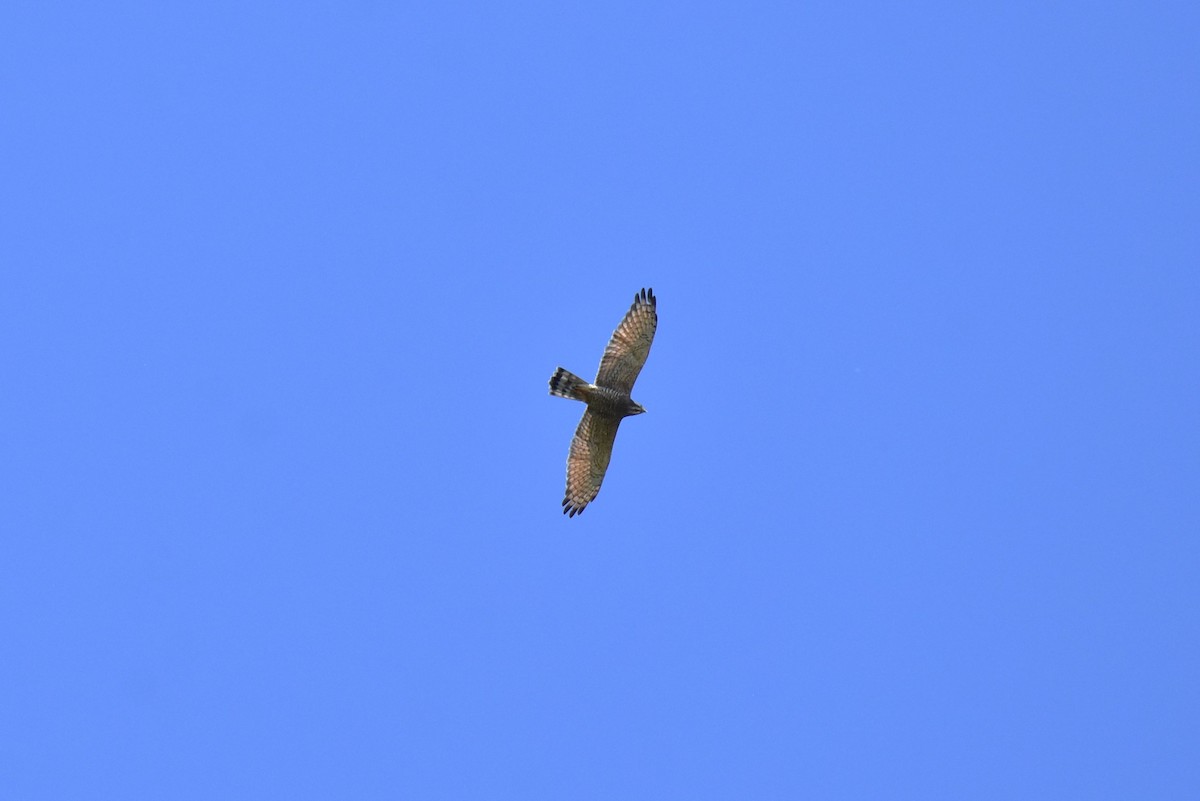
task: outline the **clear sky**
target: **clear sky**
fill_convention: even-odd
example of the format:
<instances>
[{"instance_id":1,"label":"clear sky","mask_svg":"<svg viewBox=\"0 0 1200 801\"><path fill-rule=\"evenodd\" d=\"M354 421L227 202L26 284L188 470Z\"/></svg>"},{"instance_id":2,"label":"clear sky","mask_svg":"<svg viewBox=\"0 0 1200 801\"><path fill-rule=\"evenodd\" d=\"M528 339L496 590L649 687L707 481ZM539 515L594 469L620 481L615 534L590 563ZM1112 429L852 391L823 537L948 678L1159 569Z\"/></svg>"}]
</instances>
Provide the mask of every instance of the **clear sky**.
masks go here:
<instances>
[{"instance_id":1,"label":"clear sky","mask_svg":"<svg viewBox=\"0 0 1200 801\"><path fill-rule=\"evenodd\" d=\"M1176 799L1200 797L1200 19L1194 3L438 3L8 4L0 15L0 449L0 797L16 799ZM659 335L633 395L649 412L624 422L604 489L581 518L561 515L566 450L583 406L547 395L557 365L591 378L607 338L642 286L658 294Z\"/></svg>"}]
</instances>

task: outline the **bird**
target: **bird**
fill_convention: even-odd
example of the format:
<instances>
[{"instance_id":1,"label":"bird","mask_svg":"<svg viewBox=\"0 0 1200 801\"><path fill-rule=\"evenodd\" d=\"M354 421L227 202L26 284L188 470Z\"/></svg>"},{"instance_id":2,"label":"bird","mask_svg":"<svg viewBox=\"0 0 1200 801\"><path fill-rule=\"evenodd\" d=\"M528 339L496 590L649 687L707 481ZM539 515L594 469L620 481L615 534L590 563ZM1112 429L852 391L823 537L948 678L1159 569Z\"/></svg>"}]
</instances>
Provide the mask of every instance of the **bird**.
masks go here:
<instances>
[{"instance_id":1,"label":"bird","mask_svg":"<svg viewBox=\"0 0 1200 801\"><path fill-rule=\"evenodd\" d=\"M590 383L559 366L549 381L550 395L586 402L587 407L572 439L568 458L565 496L562 502L563 513L571 517L581 513L597 496L609 464L618 426L624 417L643 414L647 410L631 398L632 388L647 359L657 327L656 299L652 289L643 288L635 297L632 305L614 332L603 354L594 384Z\"/></svg>"}]
</instances>

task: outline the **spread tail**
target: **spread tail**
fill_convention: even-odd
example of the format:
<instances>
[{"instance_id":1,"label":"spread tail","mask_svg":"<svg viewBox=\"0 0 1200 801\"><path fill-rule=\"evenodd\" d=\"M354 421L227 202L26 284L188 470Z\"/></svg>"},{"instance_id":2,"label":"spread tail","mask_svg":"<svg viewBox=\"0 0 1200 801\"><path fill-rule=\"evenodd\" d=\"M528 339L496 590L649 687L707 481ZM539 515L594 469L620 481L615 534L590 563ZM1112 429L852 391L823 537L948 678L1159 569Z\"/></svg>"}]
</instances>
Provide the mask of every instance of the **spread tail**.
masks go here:
<instances>
[{"instance_id":1,"label":"spread tail","mask_svg":"<svg viewBox=\"0 0 1200 801\"><path fill-rule=\"evenodd\" d=\"M551 378L549 384L551 395L587 402L587 390L591 385L582 379L563 368L559 367Z\"/></svg>"}]
</instances>

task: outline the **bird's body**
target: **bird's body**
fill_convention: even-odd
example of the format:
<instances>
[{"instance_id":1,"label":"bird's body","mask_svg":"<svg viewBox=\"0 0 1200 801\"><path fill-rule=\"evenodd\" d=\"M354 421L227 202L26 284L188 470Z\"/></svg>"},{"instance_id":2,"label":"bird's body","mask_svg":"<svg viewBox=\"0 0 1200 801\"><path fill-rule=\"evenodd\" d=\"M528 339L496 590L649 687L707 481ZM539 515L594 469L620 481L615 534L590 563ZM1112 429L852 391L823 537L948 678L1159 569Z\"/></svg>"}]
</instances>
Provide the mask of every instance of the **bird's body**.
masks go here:
<instances>
[{"instance_id":1,"label":"bird's body","mask_svg":"<svg viewBox=\"0 0 1200 801\"><path fill-rule=\"evenodd\" d=\"M652 291L643 289L614 333L605 351L594 383L589 383L560 367L550 379L550 394L585 402L588 406L573 438L568 459L566 491L562 510L571 517L582 512L598 493L610 460L618 426L624 417L644 413L645 409L631 398L632 387L648 355L657 325L656 299Z\"/></svg>"}]
</instances>

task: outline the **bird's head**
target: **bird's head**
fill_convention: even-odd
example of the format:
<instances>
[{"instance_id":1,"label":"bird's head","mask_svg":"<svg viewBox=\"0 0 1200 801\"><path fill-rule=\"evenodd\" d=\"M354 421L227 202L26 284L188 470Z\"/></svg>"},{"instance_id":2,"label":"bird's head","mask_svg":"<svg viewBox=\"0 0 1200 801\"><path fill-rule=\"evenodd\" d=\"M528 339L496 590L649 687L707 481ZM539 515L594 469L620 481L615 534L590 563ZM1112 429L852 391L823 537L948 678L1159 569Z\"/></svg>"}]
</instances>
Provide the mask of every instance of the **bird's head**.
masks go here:
<instances>
[{"instance_id":1,"label":"bird's head","mask_svg":"<svg viewBox=\"0 0 1200 801\"><path fill-rule=\"evenodd\" d=\"M645 413L647 410L638 403L631 401L629 415L635 415Z\"/></svg>"}]
</instances>

